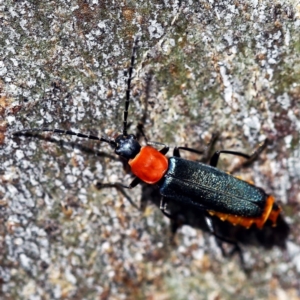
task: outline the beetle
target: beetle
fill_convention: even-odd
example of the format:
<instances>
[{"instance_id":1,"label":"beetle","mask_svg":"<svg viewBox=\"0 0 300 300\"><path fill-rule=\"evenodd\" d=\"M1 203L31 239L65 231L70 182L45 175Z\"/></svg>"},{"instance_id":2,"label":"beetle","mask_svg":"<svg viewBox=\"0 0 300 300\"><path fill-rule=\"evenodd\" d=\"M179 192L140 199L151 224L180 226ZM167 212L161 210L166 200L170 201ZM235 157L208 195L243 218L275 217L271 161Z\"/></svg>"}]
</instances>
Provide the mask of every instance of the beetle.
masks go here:
<instances>
[{"instance_id":1,"label":"beetle","mask_svg":"<svg viewBox=\"0 0 300 300\"><path fill-rule=\"evenodd\" d=\"M266 145L267 141L251 155L229 150L221 150L214 153L211 158L209 164L183 159L180 154L181 150L199 154L203 153L193 148L183 147L175 147L171 157L165 157L170 148L164 144L147 142L147 146L141 146L135 135L127 133L128 126L127 122L133 69L139 39L135 37L128 74L123 122L123 132L115 138L78 133L68 130L43 128L39 129L26 129L12 133L16 136L29 135L35 132L49 132L75 136L95 140L109 144L117 155L125 159L128 163L135 177L129 185L118 183L109 185L130 189L142 182L158 186L161 197L160 208L164 215L172 219L173 217L167 210L168 202L173 201L178 203L188 209L205 212L206 221L211 231L216 237L229 242L225 237L219 236L215 233L210 217L214 216L233 225L239 225L247 229L254 225L261 230L268 220L275 226L281 209L272 195L268 195L264 190L252 184L231 175L217 168L218 161L221 154L227 154L241 156L251 161L261 152ZM158 151L155 146L163 147Z\"/></svg>"}]
</instances>

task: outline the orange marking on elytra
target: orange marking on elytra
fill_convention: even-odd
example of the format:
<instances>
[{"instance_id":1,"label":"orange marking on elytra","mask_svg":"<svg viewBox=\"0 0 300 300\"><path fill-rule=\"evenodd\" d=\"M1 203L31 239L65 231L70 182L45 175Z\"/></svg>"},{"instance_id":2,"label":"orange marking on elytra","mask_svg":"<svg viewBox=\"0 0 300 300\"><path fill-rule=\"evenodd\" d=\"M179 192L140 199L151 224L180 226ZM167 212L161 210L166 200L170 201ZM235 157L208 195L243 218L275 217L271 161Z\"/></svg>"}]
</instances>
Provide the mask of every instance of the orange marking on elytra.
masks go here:
<instances>
[{"instance_id":1,"label":"orange marking on elytra","mask_svg":"<svg viewBox=\"0 0 300 300\"><path fill-rule=\"evenodd\" d=\"M246 217L234 215L212 211L208 211L210 215L219 217L222 221L227 221L233 224L234 225L240 225L244 227L249 228L252 224L256 224L256 226L260 229L263 227L267 220L270 220L273 224L274 227L276 224L277 219L281 211L280 207L277 209L273 209L273 205L275 201L274 197L270 195L267 199L266 202L265 208L261 216L259 217Z\"/></svg>"}]
</instances>

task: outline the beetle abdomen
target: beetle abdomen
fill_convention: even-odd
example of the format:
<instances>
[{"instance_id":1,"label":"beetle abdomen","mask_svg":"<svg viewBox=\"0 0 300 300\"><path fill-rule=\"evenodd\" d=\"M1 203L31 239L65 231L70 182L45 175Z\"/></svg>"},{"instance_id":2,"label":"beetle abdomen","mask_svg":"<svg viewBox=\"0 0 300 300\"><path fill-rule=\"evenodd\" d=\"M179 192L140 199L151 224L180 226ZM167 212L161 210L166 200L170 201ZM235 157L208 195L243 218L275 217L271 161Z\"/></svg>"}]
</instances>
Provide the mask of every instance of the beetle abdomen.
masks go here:
<instances>
[{"instance_id":1,"label":"beetle abdomen","mask_svg":"<svg viewBox=\"0 0 300 300\"><path fill-rule=\"evenodd\" d=\"M272 213L273 222L276 222L280 209L273 211L274 198L268 195L261 189L255 186L208 165L175 157L169 158L169 166L168 170L160 183L160 192L162 196L175 201L183 202L196 208L207 210L212 214L217 216L222 220L227 220L233 224L239 224L245 227L250 227L252 223L256 223L260 229Z\"/></svg>"}]
</instances>

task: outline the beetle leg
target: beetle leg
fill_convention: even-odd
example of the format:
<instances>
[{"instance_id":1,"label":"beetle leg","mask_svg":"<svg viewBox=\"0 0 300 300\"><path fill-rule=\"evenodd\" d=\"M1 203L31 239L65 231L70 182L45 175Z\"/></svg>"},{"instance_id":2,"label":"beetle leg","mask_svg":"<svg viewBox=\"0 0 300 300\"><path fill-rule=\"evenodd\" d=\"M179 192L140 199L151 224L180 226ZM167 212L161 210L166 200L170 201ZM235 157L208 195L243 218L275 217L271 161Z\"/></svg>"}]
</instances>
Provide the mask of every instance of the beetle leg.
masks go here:
<instances>
[{"instance_id":1,"label":"beetle leg","mask_svg":"<svg viewBox=\"0 0 300 300\"><path fill-rule=\"evenodd\" d=\"M247 159L250 159L251 156L248 155L240 152L224 150L219 150L221 151L216 151L213 155L210 160L210 165L214 167L218 167L217 166L219 160L220 154L229 154L234 155L241 156Z\"/></svg>"},{"instance_id":2,"label":"beetle leg","mask_svg":"<svg viewBox=\"0 0 300 300\"><path fill-rule=\"evenodd\" d=\"M173 156L178 157L180 157L180 150L188 151L194 153L201 155L205 154L204 155L203 159L200 160L206 161L210 152L216 141L219 135L218 133L214 133L212 136L210 141L206 147L206 149L204 150L197 150L192 148L186 147L175 147L173 152Z\"/></svg>"},{"instance_id":3,"label":"beetle leg","mask_svg":"<svg viewBox=\"0 0 300 300\"><path fill-rule=\"evenodd\" d=\"M164 155L169 151L169 147L167 146L163 146L165 147L158 151Z\"/></svg>"},{"instance_id":4,"label":"beetle leg","mask_svg":"<svg viewBox=\"0 0 300 300\"><path fill-rule=\"evenodd\" d=\"M224 257L231 256L236 252L237 252L240 258L241 263L244 268L245 265L244 260L241 248L240 247L237 242L223 237L223 236L218 235L215 231L213 223L213 220L209 217L211 216L205 216L205 221L208 228L211 234L215 236L216 240L217 243ZM228 255L225 251L222 245L222 242L225 242L233 245L233 248Z\"/></svg>"},{"instance_id":5,"label":"beetle leg","mask_svg":"<svg viewBox=\"0 0 300 300\"><path fill-rule=\"evenodd\" d=\"M148 139L145 134L144 131L144 120L141 121L141 123L140 121L137 127L138 130L146 142L147 143L148 143ZM137 137L138 139L140 138L138 137ZM144 119L144 115L143 118ZM147 101L146 102L147 104Z\"/></svg>"},{"instance_id":6,"label":"beetle leg","mask_svg":"<svg viewBox=\"0 0 300 300\"><path fill-rule=\"evenodd\" d=\"M135 203L133 201L127 194L124 190L125 189L131 189L137 186L141 181L139 178L135 177L131 183L128 186L121 183L115 182L117 183L104 183L104 184L99 182L95 185L98 189L107 188L115 188L121 192L127 199L135 208L139 209Z\"/></svg>"},{"instance_id":7,"label":"beetle leg","mask_svg":"<svg viewBox=\"0 0 300 300\"><path fill-rule=\"evenodd\" d=\"M135 177L132 182L128 185L124 185L124 184L118 182L114 183L107 183L105 184L99 183L96 185L100 188L114 187L117 188L131 189L135 187L140 183L143 182L137 177Z\"/></svg>"},{"instance_id":8,"label":"beetle leg","mask_svg":"<svg viewBox=\"0 0 300 300\"><path fill-rule=\"evenodd\" d=\"M164 215L170 219L174 218L173 217L172 215L162 210L162 212Z\"/></svg>"},{"instance_id":9,"label":"beetle leg","mask_svg":"<svg viewBox=\"0 0 300 300\"><path fill-rule=\"evenodd\" d=\"M96 185L96 186L98 189L107 188L112 188L112 187L117 189L130 203L133 206L139 210L139 208L133 201L129 195L124 191L124 186L125 188L127 187L120 183L107 183L103 184L99 182Z\"/></svg>"},{"instance_id":10,"label":"beetle leg","mask_svg":"<svg viewBox=\"0 0 300 300\"><path fill-rule=\"evenodd\" d=\"M173 156L178 157L180 157L180 150L188 151L193 153L200 154L200 155L204 153L204 151L197 150L192 148L184 147L175 147L173 152Z\"/></svg>"},{"instance_id":11,"label":"beetle leg","mask_svg":"<svg viewBox=\"0 0 300 300\"><path fill-rule=\"evenodd\" d=\"M258 158L261 153L267 146L269 142L270 141L266 138L262 144L251 154L249 159L241 165L243 166L244 166L244 167L249 165Z\"/></svg>"},{"instance_id":12,"label":"beetle leg","mask_svg":"<svg viewBox=\"0 0 300 300\"><path fill-rule=\"evenodd\" d=\"M213 133L209 142L206 147L204 152L203 155L202 159L200 161L207 164L207 163L211 157L212 151L217 140L218 140L219 134L218 132L214 133Z\"/></svg>"},{"instance_id":13,"label":"beetle leg","mask_svg":"<svg viewBox=\"0 0 300 300\"><path fill-rule=\"evenodd\" d=\"M161 197L160 204L160 209L165 216L171 219L175 219L173 218L175 217L170 214L166 212L167 208L167 202L166 202L164 197Z\"/></svg>"},{"instance_id":14,"label":"beetle leg","mask_svg":"<svg viewBox=\"0 0 300 300\"><path fill-rule=\"evenodd\" d=\"M167 207L167 203L165 202L165 198L163 197L161 197L160 204L160 210L163 212L165 212Z\"/></svg>"},{"instance_id":15,"label":"beetle leg","mask_svg":"<svg viewBox=\"0 0 300 300\"><path fill-rule=\"evenodd\" d=\"M147 145L154 146L159 146L163 147L158 151L164 155L169 151L169 147L166 145L162 143L157 142L153 142L149 141L151 142L147 142Z\"/></svg>"},{"instance_id":16,"label":"beetle leg","mask_svg":"<svg viewBox=\"0 0 300 300\"><path fill-rule=\"evenodd\" d=\"M131 183L130 183L128 187L124 187L127 188L131 189L135 187L142 182L141 179L140 179L137 177L135 177Z\"/></svg>"},{"instance_id":17,"label":"beetle leg","mask_svg":"<svg viewBox=\"0 0 300 300\"><path fill-rule=\"evenodd\" d=\"M260 154L265 148L267 146L268 140L266 139L262 145L261 145L250 155L244 153L233 151L225 150L221 150L214 153L210 160L210 165L214 167L216 167L218 163L219 158L221 153L235 155L243 157L247 159L247 162L244 164L249 164L253 162Z\"/></svg>"}]
</instances>

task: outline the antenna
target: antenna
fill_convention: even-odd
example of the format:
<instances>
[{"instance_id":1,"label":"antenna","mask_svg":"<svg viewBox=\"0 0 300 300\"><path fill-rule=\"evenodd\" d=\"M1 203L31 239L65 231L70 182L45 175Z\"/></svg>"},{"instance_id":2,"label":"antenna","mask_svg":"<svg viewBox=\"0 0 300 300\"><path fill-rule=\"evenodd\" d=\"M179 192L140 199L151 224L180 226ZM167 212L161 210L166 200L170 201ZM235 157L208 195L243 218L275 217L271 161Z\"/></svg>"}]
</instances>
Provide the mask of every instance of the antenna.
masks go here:
<instances>
[{"instance_id":1,"label":"antenna","mask_svg":"<svg viewBox=\"0 0 300 300\"><path fill-rule=\"evenodd\" d=\"M109 144L116 149L117 143L112 139L102 137L98 137L90 134L86 134L78 133L68 130L55 129L45 128L34 128L32 129L26 129L14 132L13 133L14 136L33 136L35 131L36 133L41 132L49 132L67 135L71 135L76 136L83 138L101 141ZM127 123L128 111L130 99L130 92L132 76L135 59L135 55L138 47L139 38L137 35L134 39L130 64L128 71L127 87L126 92L125 106L123 120L123 136L127 137Z\"/></svg>"},{"instance_id":2,"label":"antenna","mask_svg":"<svg viewBox=\"0 0 300 300\"><path fill-rule=\"evenodd\" d=\"M128 111L130 99L131 82L132 78L133 68L135 59L135 55L138 47L139 38L137 35L134 40L134 44L132 50L131 60L130 65L128 71L127 87L126 92L126 96L124 113L123 120L123 136L127 136L127 123Z\"/></svg>"},{"instance_id":3,"label":"antenna","mask_svg":"<svg viewBox=\"0 0 300 300\"><path fill-rule=\"evenodd\" d=\"M112 140L102 137L98 137L90 134L88 135L80 133L77 133L69 130L53 129L45 128L37 129L39 128L35 128L31 129L28 129L17 131L12 134L15 136L33 136L33 132L49 132L62 134L67 135L71 135L83 138L105 142L109 144L114 147L116 147L116 144L114 140Z\"/></svg>"}]
</instances>

